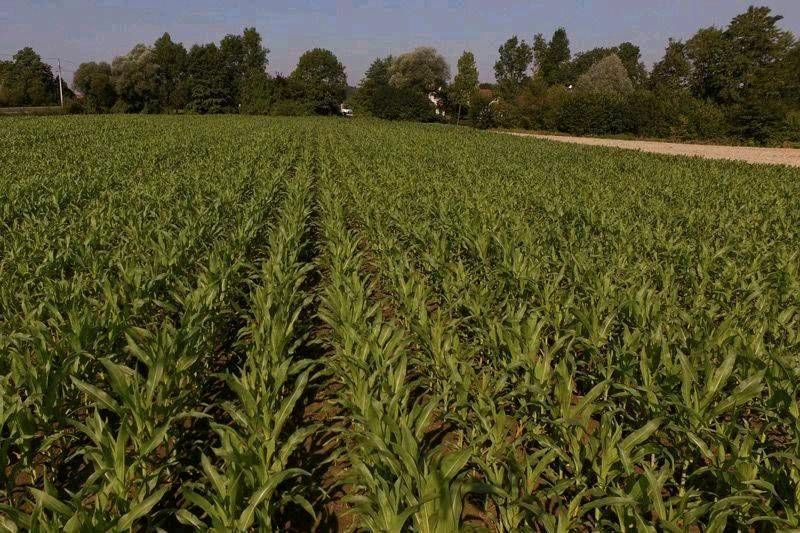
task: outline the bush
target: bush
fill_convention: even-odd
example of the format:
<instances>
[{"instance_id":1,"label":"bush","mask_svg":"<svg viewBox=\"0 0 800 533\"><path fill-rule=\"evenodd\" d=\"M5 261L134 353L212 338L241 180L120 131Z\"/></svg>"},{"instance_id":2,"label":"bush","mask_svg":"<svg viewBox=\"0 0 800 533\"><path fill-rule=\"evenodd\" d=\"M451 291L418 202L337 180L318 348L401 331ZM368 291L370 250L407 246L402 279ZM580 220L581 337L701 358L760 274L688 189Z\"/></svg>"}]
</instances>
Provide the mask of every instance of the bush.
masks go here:
<instances>
[{"instance_id":1,"label":"bush","mask_svg":"<svg viewBox=\"0 0 800 533\"><path fill-rule=\"evenodd\" d=\"M729 136L729 128L725 114L721 107L711 102L693 99L688 113L687 130L685 138L697 140L700 139L719 139Z\"/></svg>"},{"instance_id":2,"label":"bush","mask_svg":"<svg viewBox=\"0 0 800 533\"><path fill-rule=\"evenodd\" d=\"M793 142L800 142L800 110L793 110L788 112L786 118L786 140Z\"/></svg>"},{"instance_id":3,"label":"bush","mask_svg":"<svg viewBox=\"0 0 800 533\"><path fill-rule=\"evenodd\" d=\"M609 92L579 92L575 91L564 101L557 114L558 130L578 135L595 134L603 135L630 132L632 129L626 109L626 100L624 96Z\"/></svg>"},{"instance_id":4,"label":"bush","mask_svg":"<svg viewBox=\"0 0 800 533\"><path fill-rule=\"evenodd\" d=\"M482 104L483 110L479 109L478 116L483 118L477 119L482 123L484 128L499 126L505 128L521 128L530 129L533 127L532 123L529 119L522 111L523 108L516 102L510 102L501 99L490 106L487 104ZM485 124L492 124L488 126Z\"/></svg>"},{"instance_id":5,"label":"bush","mask_svg":"<svg viewBox=\"0 0 800 533\"><path fill-rule=\"evenodd\" d=\"M129 112L129 107L127 103L122 99L118 99L111 108L109 112L116 114L123 114Z\"/></svg>"},{"instance_id":6,"label":"bush","mask_svg":"<svg viewBox=\"0 0 800 533\"><path fill-rule=\"evenodd\" d=\"M277 101L272 107L270 111L270 115L277 116L308 116L314 114L314 107L312 103L301 100L290 100L286 99Z\"/></svg>"},{"instance_id":7,"label":"bush","mask_svg":"<svg viewBox=\"0 0 800 533\"><path fill-rule=\"evenodd\" d=\"M786 113L781 104L770 98L754 98L743 104L734 106L730 110L730 118L733 134L742 139L751 139L763 144L773 141L779 141L783 139L786 133L785 129L786 125L785 119Z\"/></svg>"},{"instance_id":8,"label":"bush","mask_svg":"<svg viewBox=\"0 0 800 533\"><path fill-rule=\"evenodd\" d=\"M406 120L426 122L436 121L437 117L433 105L424 94L412 89L397 88L390 86L384 86L376 89L371 97L370 110L373 116L389 120Z\"/></svg>"},{"instance_id":9,"label":"bush","mask_svg":"<svg viewBox=\"0 0 800 533\"><path fill-rule=\"evenodd\" d=\"M83 114L85 111L83 104L80 101L71 98L65 99L65 103L64 110L65 108L65 113L70 114Z\"/></svg>"},{"instance_id":10,"label":"bush","mask_svg":"<svg viewBox=\"0 0 800 533\"><path fill-rule=\"evenodd\" d=\"M493 98L478 91L473 93L470 102L470 119L473 126L480 129L486 129L498 126L497 117L493 108L496 104L502 112L502 106L499 102L493 105Z\"/></svg>"},{"instance_id":11,"label":"bush","mask_svg":"<svg viewBox=\"0 0 800 533\"><path fill-rule=\"evenodd\" d=\"M671 98L666 94L657 95L650 91L643 89L638 89L627 97L625 103L627 118L630 128L630 132L637 136L652 137L666 137L671 135L673 127L678 121L680 105L677 98Z\"/></svg>"}]
</instances>

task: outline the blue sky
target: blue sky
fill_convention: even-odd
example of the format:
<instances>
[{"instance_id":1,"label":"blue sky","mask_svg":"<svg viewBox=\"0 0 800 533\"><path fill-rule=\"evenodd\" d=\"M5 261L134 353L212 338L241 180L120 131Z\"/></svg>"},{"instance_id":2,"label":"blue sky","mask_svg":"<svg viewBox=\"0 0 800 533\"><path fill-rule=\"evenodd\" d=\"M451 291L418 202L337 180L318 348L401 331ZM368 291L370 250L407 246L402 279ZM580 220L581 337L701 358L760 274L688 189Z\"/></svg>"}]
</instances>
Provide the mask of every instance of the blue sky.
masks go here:
<instances>
[{"instance_id":1,"label":"blue sky","mask_svg":"<svg viewBox=\"0 0 800 533\"><path fill-rule=\"evenodd\" d=\"M292 0L256 1L86 0L0 0L0 54L11 54L25 45L34 47L43 57L64 57L67 81L79 62L92 59L109 61L140 42L151 43L165 31L188 47L197 42L219 41L226 33L238 33L246 26L256 26L270 50L270 72L290 73L302 51L318 46L334 51L346 67L349 84L356 85L373 58L403 52L421 45L435 46L447 58L454 70L457 58L465 48L474 52L483 82L493 80L492 68L499 46L514 33L530 41L537 31L549 36L560 25L567 29L573 53L601 45L612 45L628 40L640 45L647 66L661 57L668 37L686 38L701 26L725 25L733 16L745 10L752 0L427 0ZM766 5L785 17L781 25L800 36L800 0L763 0L756 5Z\"/></svg>"}]
</instances>

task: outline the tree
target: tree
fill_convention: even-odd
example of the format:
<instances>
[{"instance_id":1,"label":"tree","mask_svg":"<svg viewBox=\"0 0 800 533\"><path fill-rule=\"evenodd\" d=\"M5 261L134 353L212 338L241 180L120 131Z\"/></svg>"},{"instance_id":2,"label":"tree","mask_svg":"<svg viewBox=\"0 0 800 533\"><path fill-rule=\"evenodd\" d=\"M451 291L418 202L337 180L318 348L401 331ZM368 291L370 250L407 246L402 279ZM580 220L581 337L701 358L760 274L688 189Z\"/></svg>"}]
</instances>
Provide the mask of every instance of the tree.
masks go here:
<instances>
[{"instance_id":1,"label":"tree","mask_svg":"<svg viewBox=\"0 0 800 533\"><path fill-rule=\"evenodd\" d=\"M268 114L274 99L274 92L273 81L266 71L252 70L243 77L240 86L240 112L244 114Z\"/></svg>"},{"instance_id":2,"label":"tree","mask_svg":"<svg viewBox=\"0 0 800 533\"><path fill-rule=\"evenodd\" d=\"M727 68L725 64L728 54L723 30L713 27L701 29L686 42L686 52L691 64L690 84L692 92L697 97L717 102L721 101L723 92L728 83L725 78Z\"/></svg>"},{"instance_id":3,"label":"tree","mask_svg":"<svg viewBox=\"0 0 800 533\"><path fill-rule=\"evenodd\" d=\"M353 98L354 105L362 111L366 111L377 116L375 102L375 96L377 91L390 86L390 70L393 60L392 56L386 56L388 57L375 59L366 72L360 83L357 91Z\"/></svg>"},{"instance_id":4,"label":"tree","mask_svg":"<svg viewBox=\"0 0 800 533\"><path fill-rule=\"evenodd\" d=\"M640 47L629 42L624 42L615 48L613 53L617 55L625 68L633 84L637 86L641 85L647 80L647 73L644 65L641 61L641 56Z\"/></svg>"},{"instance_id":5,"label":"tree","mask_svg":"<svg viewBox=\"0 0 800 533\"><path fill-rule=\"evenodd\" d=\"M774 77L776 68L789 52L794 40L791 34L778 28L777 23L784 18L779 15L773 15L768 7L751 7L746 12L735 17L731 22L724 35L727 42L730 59L728 65L732 79L728 84L728 94L722 95L732 101L757 100L762 102L766 98L776 98L780 92Z\"/></svg>"},{"instance_id":6,"label":"tree","mask_svg":"<svg viewBox=\"0 0 800 533\"><path fill-rule=\"evenodd\" d=\"M408 89L426 94L437 91L447 83L450 75L449 67L445 59L432 47L421 47L399 56L392 61L390 68L390 84L397 88Z\"/></svg>"},{"instance_id":7,"label":"tree","mask_svg":"<svg viewBox=\"0 0 800 533\"><path fill-rule=\"evenodd\" d=\"M112 70L110 64L103 62L98 63L92 62L87 62L80 65L74 75L74 85L84 96L86 100L88 110L96 112L105 112L111 109L116 102L117 96L112 79Z\"/></svg>"},{"instance_id":8,"label":"tree","mask_svg":"<svg viewBox=\"0 0 800 533\"><path fill-rule=\"evenodd\" d=\"M516 35L506 41L499 49L499 58L494 66L495 76L501 93L505 98L510 99L514 97L525 80L527 71L533 59L533 49L523 40L520 41Z\"/></svg>"},{"instance_id":9,"label":"tree","mask_svg":"<svg viewBox=\"0 0 800 533\"><path fill-rule=\"evenodd\" d=\"M344 67L330 50L316 48L304 53L300 58L297 66L289 78L302 89L304 99L312 105L316 113L323 114L333 114L338 113L340 104L344 101L347 89L347 81Z\"/></svg>"},{"instance_id":10,"label":"tree","mask_svg":"<svg viewBox=\"0 0 800 533\"><path fill-rule=\"evenodd\" d=\"M576 86L578 90L588 93L598 93L624 95L633 92L633 85L623 64L619 57L613 54L604 58L597 63L578 79Z\"/></svg>"},{"instance_id":11,"label":"tree","mask_svg":"<svg viewBox=\"0 0 800 533\"><path fill-rule=\"evenodd\" d=\"M577 53L569 63L563 67L565 74L565 84L574 84L580 76L586 73L591 67L604 58L614 53L614 48L600 47L595 48L584 52Z\"/></svg>"},{"instance_id":12,"label":"tree","mask_svg":"<svg viewBox=\"0 0 800 533\"><path fill-rule=\"evenodd\" d=\"M245 73L251 70L265 70L268 64L268 55L270 50L263 46L262 39L260 35L254 27L244 28L242 36L242 47L243 57L241 62L242 66L242 71Z\"/></svg>"},{"instance_id":13,"label":"tree","mask_svg":"<svg viewBox=\"0 0 800 533\"><path fill-rule=\"evenodd\" d=\"M657 62L653 67L650 77L650 87L655 90L664 89L676 91L677 90L685 90L689 84L689 78L691 71L691 67L686 50L686 46L683 42L670 39L666 48L664 56L661 61Z\"/></svg>"},{"instance_id":14,"label":"tree","mask_svg":"<svg viewBox=\"0 0 800 533\"><path fill-rule=\"evenodd\" d=\"M115 58L112 63L112 77L116 93L124 103L128 111L141 112L156 112L160 110L159 106L157 76L158 67L154 61L152 49L143 44L137 44L128 54Z\"/></svg>"},{"instance_id":15,"label":"tree","mask_svg":"<svg viewBox=\"0 0 800 533\"><path fill-rule=\"evenodd\" d=\"M540 77L549 85L567 82L567 76L563 66L569 62L571 55L567 34L565 28L557 28L548 44L541 34L537 34L534 39L533 50L536 67L536 73Z\"/></svg>"},{"instance_id":16,"label":"tree","mask_svg":"<svg viewBox=\"0 0 800 533\"><path fill-rule=\"evenodd\" d=\"M9 106L37 106L54 104L59 101L57 80L53 75L51 67L42 61L41 57L30 47L26 47L17 52L10 63L3 67L4 73L2 82L3 96Z\"/></svg>"},{"instance_id":17,"label":"tree","mask_svg":"<svg viewBox=\"0 0 800 533\"><path fill-rule=\"evenodd\" d=\"M628 74L628 76L635 85L643 84L646 80L646 70L642 61L639 47L629 42L624 42L617 46L611 47L597 47L587 51L576 54L571 61L563 63L557 74L559 83L566 84L576 83L578 78L587 72L593 66L606 57L613 54L619 57Z\"/></svg>"},{"instance_id":18,"label":"tree","mask_svg":"<svg viewBox=\"0 0 800 533\"><path fill-rule=\"evenodd\" d=\"M225 65L219 49L215 43L211 43L204 45L194 45L189 51L187 63L187 82L189 94L189 100L187 108L198 113L220 113L231 111L234 107L234 95L230 91L230 86L227 82L226 77Z\"/></svg>"},{"instance_id":19,"label":"tree","mask_svg":"<svg viewBox=\"0 0 800 533\"><path fill-rule=\"evenodd\" d=\"M460 122L462 106L467 107L470 105L470 99L478 87L478 71L475 62L474 55L468 51L464 51L458 61L458 71L455 77L451 91L458 106L457 122Z\"/></svg>"},{"instance_id":20,"label":"tree","mask_svg":"<svg viewBox=\"0 0 800 533\"><path fill-rule=\"evenodd\" d=\"M173 109L182 109L188 103L189 97L188 87L186 83L186 72L188 57L187 51L181 43L174 43L168 33L164 33L154 44L152 50L152 60L156 67L156 84L160 110Z\"/></svg>"},{"instance_id":21,"label":"tree","mask_svg":"<svg viewBox=\"0 0 800 533\"><path fill-rule=\"evenodd\" d=\"M241 103L241 92L244 79L249 76L258 76L266 70L268 50L263 46L260 34L253 28L245 28L242 35L227 34L221 41L219 47L219 53L225 75L224 82L233 107ZM252 90L252 83L248 88Z\"/></svg>"},{"instance_id":22,"label":"tree","mask_svg":"<svg viewBox=\"0 0 800 533\"><path fill-rule=\"evenodd\" d=\"M797 110L800 109L800 42L797 42L785 56L779 67L779 74L780 84L782 88L782 96L790 106Z\"/></svg>"},{"instance_id":23,"label":"tree","mask_svg":"<svg viewBox=\"0 0 800 533\"><path fill-rule=\"evenodd\" d=\"M7 106L9 98L8 93L8 86L7 86L9 74L13 65L12 61L6 61L0 60L0 106Z\"/></svg>"},{"instance_id":24,"label":"tree","mask_svg":"<svg viewBox=\"0 0 800 533\"><path fill-rule=\"evenodd\" d=\"M245 113L267 113L272 96L271 80L266 70L268 63L268 56L269 50L263 46L260 34L253 28L246 28L241 38L242 52L239 75L240 77L238 98L241 111Z\"/></svg>"}]
</instances>

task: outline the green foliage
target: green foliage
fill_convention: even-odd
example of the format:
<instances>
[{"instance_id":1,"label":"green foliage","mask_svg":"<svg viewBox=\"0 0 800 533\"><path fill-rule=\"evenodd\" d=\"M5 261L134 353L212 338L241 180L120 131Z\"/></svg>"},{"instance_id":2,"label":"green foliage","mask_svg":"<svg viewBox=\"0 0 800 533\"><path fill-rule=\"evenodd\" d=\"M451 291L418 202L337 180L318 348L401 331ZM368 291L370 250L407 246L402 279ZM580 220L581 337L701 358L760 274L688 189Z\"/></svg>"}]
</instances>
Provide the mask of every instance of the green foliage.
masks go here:
<instances>
[{"instance_id":1,"label":"green foliage","mask_svg":"<svg viewBox=\"0 0 800 533\"><path fill-rule=\"evenodd\" d=\"M331 51L317 48L304 53L300 58L297 66L289 78L298 88L302 95L302 99L306 101L317 114L338 114L340 105L346 97L347 81L344 67Z\"/></svg>"},{"instance_id":2,"label":"green foliage","mask_svg":"<svg viewBox=\"0 0 800 533\"><path fill-rule=\"evenodd\" d=\"M592 134L616 134L631 131L630 122L631 117L627 111L625 97L620 93L613 91L594 91L586 90L570 94L558 111L558 124L560 129L566 132L579 135Z\"/></svg>"},{"instance_id":3,"label":"green foliage","mask_svg":"<svg viewBox=\"0 0 800 533\"><path fill-rule=\"evenodd\" d=\"M100 63L89 62L80 64L74 76L74 83L76 88L84 95L88 110L92 112L105 112L111 109L114 105L117 99L116 91L113 83L111 66L107 63L102 62Z\"/></svg>"},{"instance_id":4,"label":"green foliage","mask_svg":"<svg viewBox=\"0 0 800 533\"><path fill-rule=\"evenodd\" d=\"M365 74L353 99L358 112L389 120L405 120L427 122L436 120L435 110L423 88L424 83L437 84L437 77L445 75L441 65L446 66L439 55L422 50L407 54L402 69L393 67L397 59L390 57L376 59ZM398 87L392 81L393 75L396 83L399 75L408 82L408 86ZM416 76L417 81L412 83L411 78ZM427 75L429 80L423 81ZM438 70L439 74L433 72Z\"/></svg>"},{"instance_id":5,"label":"green foliage","mask_svg":"<svg viewBox=\"0 0 800 533\"><path fill-rule=\"evenodd\" d=\"M792 142L800 142L800 110L796 111L792 111L788 113L786 119L786 123L787 139Z\"/></svg>"},{"instance_id":6,"label":"green foliage","mask_svg":"<svg viewBox=\"0 0 800 533\"><path fill-rule=\"evenodd\" d=\"M388 57L375 59L365 73L353 98L354 106L359 113L366 112L370 114L376 114L378 111L374 103L374 98L378 90L389 87L390 73L390 67L393 60L392 56L386 56Z\"/></svg>"},{"instance_id":7,"label":"green foliage","mask_svg":"<svg viewBox=\"0 0 800 533\"><path fill-rule=\"evenodd\" d=\"M86 97L88 110L94 112L143 112L147 113L172 112L186 110L198 113L221 113L238 111L242 108L249 113L262 113L269 108L272 91L266 71L268 50L262 44L261 37L254 28L245 28L242 35L226 35L219 44L212 43L195 45L187 52L183 44L173 42L169 34L165 33L150 46L138 44L126 55L115 58L109 73L105 63L84 63L79 66L75 76L75 83Z\"/></svg>"},{"instance_id":8,"label":"green foliage","mask_svg":"<svg viewBox=\"0 0 800 533\"><path fill-rule=\"evenodd\" d=\"M41 106L57 104L59 100L58 83L54 77L50 66L42 61L41 57L29 46L18 51L13 57L11 61L0 63L0 106Z\"/></svg>"},{"instance_id":9,"label":"green foliage","mask_svg":"<svg viewBox=\"0 0 800 533\"><path fill-rule=\"evenodd\" d=\"M450 76L449 66L446 61L433 47L420 47L409 52L398 56L392 60L389 66L390 84L396 88L412 90L426 95L437 91L445 86Z\"/></svg>"},{"instance_id":10,"label":"green foliage","mask_svg":"<svg viewBox=\"0 0 800 533\"><path fill-rule=\"evenodd\" d=\"M471 97L478 87L478 71L475 62L474 55L468 51L464 51L458 61L457 73L450 89L456 103L461 107L469 107Z\"/></svg>"},{"instance_id":11,"label":"green foliage","mask_svg":"<svg viewBox=\"0 0 800 533\"><path fill-rule=\"evenodd\" d=\"M268 114L273 104L275 88L273 81L265 71L256 69L252 69L242 78L240 88L240 112L244 114Z\"/></svg>"},{"instance_id":12,"label":"green foliage","mask_svg":"<svg viewBox=\"0 0 800 533\"><path fill-rule=\"evenodd\" d=\"M509 99L515 96L527 77L526 73L533 59L533 48L527 43L514 35L498 49L499 57L494 66L494 71L500 93L505 98Z\"/></svg>"},{"instance_id":13,"label":"green foliage","mask_svg":"<svg viewBox=\"0 0 800 533\"><path fill-rule=\"evenodd\" d=\"M669 90L673 91L688 88L689 84L689 76L691 72L691 65L686 53L686 46L683 42L670 39L665 51L664 57L654 65L649 80L651 88L658 90Z\"/></svg>"},{"instance_id":14,"label":"green foliage","mask_svg":"<svg viewBox=\"0 0 800 533\"><path fill-rule=\"evenodd\" d=\"M165 33L153 43L153 62L157 65L156 80L160 110L175 110L182 109L187 105L189 97L189 87L184 77L188 64L188 53L181 43L174 43L168 33Z\"/></svg>"},{"instance_id":15,"label":"green foliage","mask_svg":"<svg viewBox=\"0 0 800 533\"><path fill-rule=\"evenodd\" d=\"M633 85L623 64L619 57L615 53L605 57L593 66L584 74L579 77L575 85L578 91L589 93L599 93L619 95L625 95L633 92Z\"/></svg>"},{"instance_id":16,"label":"green foliage","mask_svg":"<svg viewBox=\"0 0 800 533\"><path fill-rule=\"evenodd\" d=\"M470 102L469 115L473 126L480 129L488 129L497 125L497 116L492 104L494 100L492 96L481 90L476 90L472 95Z\"/></svg>"},{"instance_id":17,"label":"green foliage","mask_svg":"<svg viewBox=\"0 0 800 533\"><path fill-rule=\"evenodd\" d=\"M792 138L787 122L788 113L800 107L800 49L792 34L779 28L780 17L766 7L752 7L734 18L726 28L703 28L685 42L670 39L662 60L656 63L649 78L642 63L639 47L628 41L612 48L602 47L576 54L570 61L566 33L557 31L549 43L539 33L533 41L538 75L533 83L523 83L521 89L504 91L499 120L503 126L550 129L585 134L619 133L686 139L735 139L762 144L780 144ZM576 89L581 94L566 96L559 86ZM587 92L608 93L604 96L586 96Z\"/></svg>"},{"instance_id":18,"label":"green foliage","mask_svg":"<svg viewBox=\"0 0 800 533\"><path fill-rule=\"evenodd\" d=\"M548 44L541 34L537 34L534 39L533 49L535 61L536 75L541 78L544 82L551 85L568 82L568 69L564 68L569 61L571 56L567 34L565 28L557 28Z\"/></svg>"},{"instance_id":19,"label":"green foliage","mask_svg":"<svg viewBox=\"0 0 800 533\"><path fill-rule=\"evenodd\" d=\"M293 99L282 99L276 101L272 106L269 113L274 116L307 116L315 114L315 107L309 102L303 100Z\"/></svg>"},{"instance_id":20,"label":"green foliage","mask_svg":"<svg viewBox=\"0 0 800 533\"><path fill-rule=\"evenodd\" d=\"M156 78L158 66L154 61L153 49L143 44L138 44L126 55L115 58L112 63L112 74L115 92L127 105L128 110L135 112L159 112L158 88Z\"/></svg>"}]
</instances>

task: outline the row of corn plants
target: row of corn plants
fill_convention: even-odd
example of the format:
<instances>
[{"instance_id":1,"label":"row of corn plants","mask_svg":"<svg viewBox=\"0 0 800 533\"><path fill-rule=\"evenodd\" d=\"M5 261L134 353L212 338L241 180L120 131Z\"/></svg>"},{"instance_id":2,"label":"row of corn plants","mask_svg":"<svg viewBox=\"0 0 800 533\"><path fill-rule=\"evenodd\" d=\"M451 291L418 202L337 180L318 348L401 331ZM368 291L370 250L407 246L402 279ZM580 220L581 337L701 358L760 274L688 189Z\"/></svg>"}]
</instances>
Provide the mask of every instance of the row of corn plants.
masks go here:
<instances>
[{"instance_id":1,"label":"row of corn plants","mask_svg":"<svg viewBox=\"0 0 800 533\"><path fill-rule=\"evenodd\" d=\"M427 354L413 346L414 336L404 323L391 318L387 303L379 294L375 279L368 272L364 243L350 225L342 205L346 196L340 188L342 176L332 173L330 161L336 156L332 149L322 161L320 170L325 193L320 199L322 232L330 278L323 292L320 316L332 328L329 367L340 382L338 402L343 414L343 441L349 468L341 481L350 490L346 500L360 525L373 531L400 531L408 528L429 533L460 530L465 494L483 490L482 485L466 476L466 465L471 453L469 449L443 441L440 418L444 399L441 393L426 386Z\"/></svg>"},{"instance_id":2,"label":"row of corn plants","mask_svg":"<svg viewBox=\"0 0 800 533\"><path fill-rule=\"evenodd\" d=\"M313 265L304 259L309 250L308 234L313 197L307 150L287 183L287 195L269 239L269 254L261 266L247 310L248 322L239 335L245 359L239 371L228 371L222 377L233 394L233 399L222 404L230 423L216 423L212 426L219 437L219 446L214 449L215 461L203 454L201 461L204 477L203 483L184 487L184 498L196 507L196 512L181 508L177 517L184 525L228 531L251 529L272 530L280 526L275 520L291 506L298 506L314 517L315 513L304 491L303 479L311 474L292 465L293 455L309 436L318 429L318 425L310 424L293 427L293 417L317 371L318 363L303 352L308 348L309 334L301 319L313 300L305 284Z\"/></svg>"}]
</instances>

